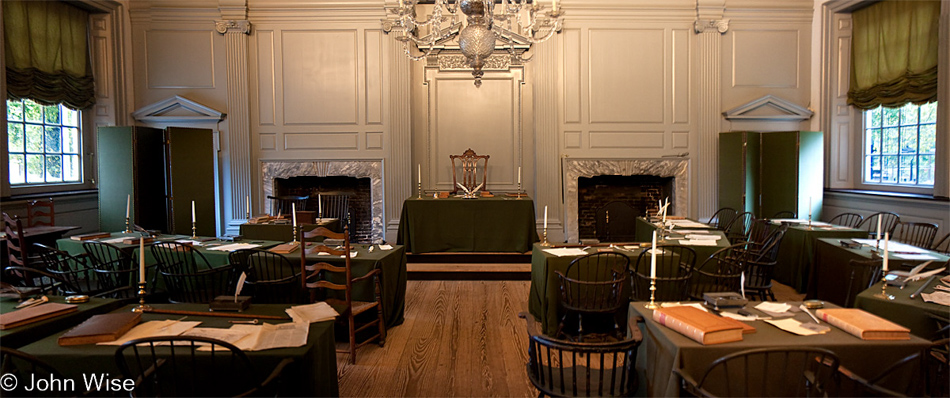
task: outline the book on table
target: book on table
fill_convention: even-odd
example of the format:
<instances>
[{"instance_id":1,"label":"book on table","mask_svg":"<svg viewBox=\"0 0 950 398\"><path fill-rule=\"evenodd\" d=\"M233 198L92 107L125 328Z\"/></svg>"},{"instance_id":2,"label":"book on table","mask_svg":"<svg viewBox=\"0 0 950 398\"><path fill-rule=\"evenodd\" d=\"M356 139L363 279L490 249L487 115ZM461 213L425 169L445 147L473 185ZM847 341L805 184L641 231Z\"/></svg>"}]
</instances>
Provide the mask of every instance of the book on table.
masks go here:
<instances>
[{"instance_id":1,"label":"book on table","mask_svg":"<svg viewBox=\"0 0 950 398\"><path fill-rule=\"evenodd\" d=\"M822 320L864 340L910 340L910 329L887 320L878 316L856 308L826 308L828 309L817 309L817 316Z\"/></svg>"},{"instance_id":2,"label":"book on table","mask_svg":"<svg viewBox=\"0 0 950 398\"><path fill-rule=\"evenodd\" d=\"M297 250L300 246L299 242L289 242L291 243L286 243L278 245L268 250L274 253L283 254L288 254L293 252Z\"/></svg>"},{"instance_id":3,"label":"book on table","mask_svg":"<svg viewBox=\"0 0 950 398\"><path fill-rule=\"evenodd\" d=\"M78 306L74 304L46 303L2 314L0 314L0 330L5 330L55 317L78 310Z\"/></svg>"},{"instance_id":4,"label":"book on table","mask_svg":"<svg viewBox=\"0 0 950 398\"><path fill-rule=\"evenodd\" d=\"M73 240L82 241L98 239L111 237L111 232L93 232L95 233L90 233L75 235L69 238Z\"/></svg>"},{"instance_id":5,"label":"book on table","mask_svg":"<svg viewBox=\"0 0 950 398\"><path fill-rule=\"evenodd\" d=\"M675 306L655 309L653 313L653 320L660 324L670 328L704 345L725 343L742 340L743 327L727 319L691 306Z\"/></svg>"},{"instance_id":6,"label":"book on table","mask_svg":"<svg viewBox=\"0 0 950 398\"><path fill-rule=\"evenodd\" d=\"M117 339L127 332L133 327L138 324L141 318L141 312L133 312L128 312L112 313L95 315L71 329L58 338L58 344L61 346L69 346L113 341Z\"/></svg>"}]
</instances>

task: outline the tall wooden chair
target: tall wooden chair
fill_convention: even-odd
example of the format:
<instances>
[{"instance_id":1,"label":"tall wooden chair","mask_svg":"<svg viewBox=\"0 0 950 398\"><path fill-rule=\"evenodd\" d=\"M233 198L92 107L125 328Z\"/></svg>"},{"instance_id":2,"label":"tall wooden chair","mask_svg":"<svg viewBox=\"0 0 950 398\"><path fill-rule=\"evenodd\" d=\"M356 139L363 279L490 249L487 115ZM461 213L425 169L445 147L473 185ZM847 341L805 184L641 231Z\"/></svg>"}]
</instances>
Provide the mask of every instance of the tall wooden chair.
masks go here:
<instances>
[{"instance_id":1,"label":"tall wooden chair","mask_svg":"<svg viewBox=\"0 0 950 398\"><path fill-rule=\"evenodd\" d=\"M2 213L4 224L4 230L6 237L7 253L8 261L10 266L26 266L30 263L28 246L24 237L22 220L16 217L11 217L6 212Z\"/></svg>"},{"instance_id":2,"label":"tall wooden chair","mask_svg":"<svg viewBox=\"0 0 950 398\"><path fill-rule=\"evenodd\" d=\"M577 337L577 340L583 340L585 333L593 332L610 336L623 332L619 327L618 316L625 314L630 294L626 288L629 258L623 254L612 252L602 252L579 257L572 261L563 274L560 270L555 271L559 282L560 296L559 304L564 311L556 336ZM577 321L576 333L565 329L565 325L576 317ZM584 316L588 316L587 326L585 328Z\"/></svg>"},{"instance_id":3,"label":"tall wooden chair","mask_svg":"<svg viewBox=\"0 0 950 398\"><path fill-rule=\"evenodd\" d=\"M661 245L656 246L659 251L656 255L656 301L685 301L689 299L688 286L696 260L695 250L690 247L678 245ZM636 301L650 301L651 267L651 248L645 248L640 252L633 270L633 288Z\"/></svg>"},{"instance_id":4,"label":"tall wooden chair","mask_svg":"<svg viewBox=\"0 0 950 398\"><path fill-rule=\"evenodd\" d=\"M349 202L350 192L336 191L319 193L318 198L321 202L317 209L319 210L322 206L322 217L329 218L338 218L341 226L349 226Z\"/></svg>"},{"instance_id":5,"label":"tall wooden chair","mask_svg":"<svg viewBox=\"0 0 950 398\"><path fill-rule=\"evenodd\" d=\"M776 300L772 287L772 281L777 261L768 259L759 259L741 258L740 263L741 267L746 274L746 280L744 288L748 297L764 301L768 300L772 302Z\"/></svg>"},{"instance_id":6,"label":"tall wooden chair","mask_svg":"<svg viewBox=\"0 0 950 398\"><path fill-rule=\"evenodd\" d=\"M300 233L303 246L301 252L301 270L306 276L304 280L305 287L311 289L311 301L322 299L340 314L336 321L346 323L348 330L348 350L339 351L350 353L350 363L356 364L356 349L374 340L382 347L385 343L386 331L381 296L381 286L379 278L381 270L377 268L359 276L354 276L352 271L350 242L348 228L344 227L343 233L335 233L323 227L318 227L312 230ZM371 283L374 289L375 301L360 301L353 298L354 284L364 284ZM343 256L345 263L343 267L333 265L323 261L308 261L307 255L324 252L334 256ZM315 241L320 238L343 239L343 250L335 250ZM357 342L356 334L372 327L378 328L373 334ZM376 312L375 319L369 320L372 310ZM315 242L311 248L306 247L306 242ZM358 321L357 317L366 318ZM343 298L338 297L341 293ZM366 313L365 317L360 315Z\"/></svg>"},{"instance_id":7,"label":"tall wooden chair","mask_svg":"<svg viewBox=\"0 0 950 398\"><path fill-rule=\"evenodd\" d=\"M735 209L728 207L724 207L717 210L714 214L709 220L708 224L720 230L725 231L726 228L735 217L738 213Z\"/></svg>"},{"instance_id":8,"label":"tall wooden chair","mask_svg":"<svg viewBox=\"0 0 950 398\"><path fill-rule=\"evenodd\" d=\"M751 229L756 219L754 215L750 212L744 212L738 214L729 222L724 231L727 235L727 239L732 242L748 241Z\"/></svg>"},{"instance_id":9,"label":"tall wooden chair","mask_svg":"<svg viewBox=\"0 0 950 398\"><path fill-rule=\"evenodd\" d=\"M49 198L46 200L35 200L27 202L28 218L28 226L32 227L41 225L50 226L55 225L55 212L53 198Z\"/></svg>"},{"instance_id":10,"label":"tall wooden chair","mask_svg":"<svg viewBox=\"0 0 950 398\"><path fill-rule=\"evenodd\" d=\"M881 219L881 234L888 233L892 236L900 220L900 218L898 214L890 212L879 212L866 217L856 228L866 230L871 238L876 238L878 219Z\"/></svg>"},{"instance_id":11,"label":"tall wooden chair","mask_svg":"<svg viewBox=\"0 0 950 398\"><path fill-rule=\"evenodd\" d=\"M541 334L538 322L534 320L532 315L522 312L518 316L526 320L528 337L528 356L527 371L529 380L539 391L539 396L566 397L620 397L633 396L638 387L638 378L635 366L638 349L642 339L642 334L636 324L627 326L631 336L618 341L590 342L575 342L557 339Z\"/></svg>"},{"instance_id":12,"label":"tall wooden chair","mask_svg":"<svg viewBox=\"0 0 950 398\"><path fill-rule=\"evenodd\" d=\"M153 256L158 262L159 271L164 281L171 303L210 303L217 296L230 293L230 283L232 279L232 266L211 267L206 258L190 245L174 242L160 242L149 247Z\"/></svg>"},{"instance_id":13,"label":"tall wooden chair","mask_svg":"<svg viewBox=\"0 0 950 398\"><path fill-rule=\"evenodd\" d=\"M681 377L683 389L689 394L699 397L801 397L824 396L829 388L834 386L834 376L838 369L840 360L832 351L817 347L780 347L751 349L726 354L712 362L703 374L696 375L690 374L678 368L673 371Z\"/></svg>"},{"instance_id":14,"label":"tall wooden chair","mask_svg":"<svg viewBox=\"0 0 950 398\"><path fill-rule=\"evenodd\" d=\"M938 228L937 224L922 222L902 222L898 223L898 231L895 235L894 240L921 248L928 249L933 245Z\"/></svg>"},{"instance_id":15,"label":"tall wooden chair","mask_svg":"<svg viewBox=\"0 0 950 398\"><path fill-rule=\"evenodd\" d=\"M837 215L830 220L829 223L835 225L844 226L853 228L857 228L863 221L864 217L859 214L855 213L846 212Z\"/></svg>"},{"instance_id":16,"label":"tall wooden chair","mask_svg":"<svg viewBox=\"0 0 950 398\"><path fill-rule=\"evenodd\" d=\"M460 184L469 190L474 190L477 186L481 184L481 191L487 192L487 166L490 155L477 155L470 147L460 155L449 155L452 164L453 180L453 194L462 190L458 185ZM478 171L480 161L482 164L481 182L478 181ZM461 170L461 179L458 175Z\"/></svg>"},{"instance_id":17,"label":"tall wooden chair","mask_svg":"<svg viewBox=\"0 0 950 398\"><path fill-rule=\"evenodd\" d=\"M278 196L268 196L267 198L272 200L271 215L275 216L279 215L286 215L290 216L295 205L296 211L306 210L306 205L310 195L280 195Z\"/></svg>"}]
</instances>

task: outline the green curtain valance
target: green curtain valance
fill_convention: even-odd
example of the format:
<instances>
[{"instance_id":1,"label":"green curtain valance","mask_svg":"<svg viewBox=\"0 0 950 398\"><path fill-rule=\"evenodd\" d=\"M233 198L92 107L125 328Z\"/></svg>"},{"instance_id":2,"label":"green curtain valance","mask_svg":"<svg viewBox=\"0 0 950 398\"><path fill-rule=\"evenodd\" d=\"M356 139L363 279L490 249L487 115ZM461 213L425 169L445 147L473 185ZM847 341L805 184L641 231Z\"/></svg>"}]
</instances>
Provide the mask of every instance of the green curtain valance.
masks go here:
<instances>
[{"instance_id":1,"label":"green curtain valance","mask_svg":"<svg viewBox=\"0 0 950 398\"><path fill-rule=\"evenodd\" d=\"M59 1L11 1L3 0L4 45L8 98L15 99L28 98L47 105L62 103L77 110L89 107L95 102L94 82L87 42L88 12Z\"/></svg>"},{"instance_id":2,"label":"green curtain valance","mask_svg":"<svg viewBox=\"0 0 950 398\"><path fill-rule=\"evenodd\" d=\"M852 13L853 29L850 89L848 93L848 103L862 109L872 109L882 105L886 107L898 107L908 103L923 103L937 100L937 70L939 31L940 0L921 1L885 0Z\"/></svg>"}]
</instances>

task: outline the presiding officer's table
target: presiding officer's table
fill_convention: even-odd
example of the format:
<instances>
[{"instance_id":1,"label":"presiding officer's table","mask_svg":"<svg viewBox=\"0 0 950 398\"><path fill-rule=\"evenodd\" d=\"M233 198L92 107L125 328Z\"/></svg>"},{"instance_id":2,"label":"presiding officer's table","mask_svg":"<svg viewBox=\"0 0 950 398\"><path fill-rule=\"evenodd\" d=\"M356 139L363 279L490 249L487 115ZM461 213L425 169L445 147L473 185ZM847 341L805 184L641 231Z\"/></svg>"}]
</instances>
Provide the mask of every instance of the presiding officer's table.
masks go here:
<instances>
[{"instance_id":1,"label":"presiding officer's table","mask_svg":"<svg viewBox=\"0 0 950 398\"><path fill-rule=\"evenodd\" d=\"M849 260L870 260L872 256L871 247L849 248L841 246L841 239L833 238L818 239L816 246L815 260L810 275L810 282L806 297L828 301L840 305L844 304L847 293L847 288L850 276ZM892 263L897 262L905 264L921 263L927 259L909 259L903 254L891 252L888 257ZM939 253L927 250L925 255L935 263L946 263L950 257Z\"/></svg>"},{"instance_id":2,"label":"presiding officer's table","mask_svg":"<svg viewBox=\"0 0 950 398\"><path fill-rule=\"evenodd\" d=\"M565 272L570 263L578 256L556 256L544 251L545 247L535 244L532 252L531 283L529 293L529 311L541 324L542 332L548 335L554 335L561 317L559 310L559 285L555 271ZM635 267L641 249L627 250L614 247L613 251L623 254L630 258L630 267ZM717 246L695 246L694 249L703 249L707 251L713 251L729 246L727 238L723 237L717 241ZM658 245L663 244L675 244L679 241L658 241ZM701 258L697 252L697 266L699 266L705 257ZM595 253L597 249L585 250L589 253Z\"/></svg>"},{"instance_id":3,"label":"presiding officer's table","mask_svg":"<svg viewBox=\"0 0 950 398\"><path fill-rule=\"evenodd\" d=\"M419 199L414 197L405 200L400 219L397 239L397 243L405 245L407 252L415 253L438 252L514 252L523 253L530 250L532 243L539 241L535 219L534 202L530 198L488 197L481 197L473 199L451 198L425 198Z\"/></svg>"},{"instance_id":4,"label":"presiding officer's table","mask_svg":"<svg viewBox=\"0 0 950 398\"><path fill-rule=\"evenodd\" d=\"M923 293L934 293L934 287L941 284L938 277L928 283L928 278L918 281L910 282L902 289L891 286L887 286L887 293L894 296L895 300L885 300L874 295L881 293L881 282L876 283L859 294L855 300L855 307L877 315L910 329L912 333L925 339L934 339L938 328L937 323L928 314L932 314L944 319L950 318L950 307L934 303L925 302L922 297L911 298L909 297L926 283Z\"/></svg>"},{"instance_id":5,"label":"presiding officer's table","mask_svg":"<svg viewBox=\"0 0 950 398\"><path fill-rule=\"evenodd\" d=\"M401 324L404 320L405 299L407 280L407 259L404 245L393 245L391 250L381 250L378 245L355 244L350 247L356 251L356 257L351 258L352 271L354 275L363 275L375 269L381 269L381 295L383 303L383 313L388 328ZM368 284L356 284L353 290L353 298L357 300L374 301L374 289ZM320 261L343 267L346 261L341 256L319 255L312 253L307 255L308 263ZM285 255L295 264L300 264L300 250ZM369 252L369 247L374 247L373 251Z\"/></svg>"},{"instance_id":6,"label":"presiding officer's table","mask_svg":"<svg viewBox=\"0 0 950 398\"><path fill-rule=\"evenodd\" d=\"M680 369L698 379L703 375L707 367L716 359L730 353L753 348L817 346L831 350L840 358L842 365L860 375L874 375L885 367L908 355L928 348L931 342L912 335L910 340L886 341L873 341L863 340L833 326L828 333L809 336L801 336L790 334L762 321L746 322L756 328L756 333L744 334L742 341L710 345L703 345L683 335L652 320L652 310L645 308L643 302L630 303L628 322L634 322L638 315L646 321L640 326L644 341L638 350L637 369L640 374L645 376L646 396L680 396L680 379L672 370ZM800 312L795 315L795 319L801 322L810 321L807 314ZM759 303L751 302L745 308L750 309ZM752 308L750 312L762 315ZM797 307L798 303L790 303Z\"/></svg>"},{"instance_id":7,"label":"presiding officer's table","mask_svg":"<svg viewBox=\"0 0 950 398\"><path fill-rule=\"evenodd\" d=\"M109 312L123 306L124 300L98 298L90 298L89 302L77 304L77 311L16 327L0 331L0 344L6 347L16 348L31 343L44 337L75 325L94 315ZM19 304L18 300L11 298L0 298L0 313L4 314L16 311L15 307ZM61 296L47 296L50 303L65 304L65 298Z\"/></svg>"},{"instance_id":8,"label":"presiding officer's table","mask_svg":"<svg viewBox=\"0 0 950 398\"><path fill-rule=\"evenodd\" d=\"M295 361L285 369L281 384L282 396L339 396L333 321L311 323L307 344L301 347L284 348L246 352L256 369L267 375L283 358L291 358ZM61 372L64 377L76 380L77 387L83 384L83 375L107 373L114 377L121 377L114 358L117 346L89 345L59 346L57 340L65 330L20 348L24 352L36 356ZM289 305L273 304L252 304L243 314L274 315L286 316L285 310ZM200 327L228 328L232 325L227 317L206 317L189 315L187 321L201 321ZM154 304L154 308L190 311L207 311L209 306L200 304ZM180 319L179 315L144 313L141 321ZM115 311L130 311L133 306L126 306ZM282 323L290 321L277 321L265 320L266 323ZM82 390L74 393L81 394Z\"/></svg>"},{"instance_id":9,"label":"presiding officer's table","mask_svg":"<svg viewBox=\"0 0 950 398\"><path fill-rule=\"evenodd\" d=\"M792 225L786 231L779 248L773 279L781 283L792 287L801 293L806 291L809 286L809 273L813 266L816 241L821 238L838 238L842 239L859 238L866 238L868 232L851 228L830 225L826 223L816 223L811 227L804 225Z\"/></svg>"}]
</instances>

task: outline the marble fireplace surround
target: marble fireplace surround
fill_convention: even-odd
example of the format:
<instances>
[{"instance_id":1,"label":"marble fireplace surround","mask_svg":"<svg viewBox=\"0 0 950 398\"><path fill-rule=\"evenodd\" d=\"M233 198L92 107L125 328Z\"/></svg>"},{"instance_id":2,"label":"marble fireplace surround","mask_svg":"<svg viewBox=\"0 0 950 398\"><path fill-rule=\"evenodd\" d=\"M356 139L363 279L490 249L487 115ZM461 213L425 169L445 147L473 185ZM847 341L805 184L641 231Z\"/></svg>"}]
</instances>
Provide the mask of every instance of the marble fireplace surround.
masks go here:
<instances>
[{"instance_id":1,"label":"marble fireplace surround","mask_svg":"<svg viewBox=\"0 0 950 398\"><path fill-rule=\"evenodd\" d=\"M333 160L329 161L262 161L262 184L265 201L265 212L270 213L271 201L265 199L269 196L274 194L274 181L278 178L286 178L302 176L313 176L317 177L340 176L363 178L370 178L371 188L372 237L373 241L380 241L384 239L383 219L383 201L382 164L381 160Z\"/></svg>"},{"instance_id":2,"label":"marble fireplace surround","mask_svg":"<svg viewBox=\"0 0 950 398\"><path fill-rule=\"evenodd\" d=\"M567 158L563 159L564 180L565 216L564 224L565 240L569 242L579 242L578 211L578 178L583 177L591 177L605 175L629 176L638 175L648 175L662 177L674 177L673 192L670 202L674 204L674 215L682 215L686 213L685 209L689 209L689 160L682 158L645 159L588 159Z\"/></svg>"}]
</instances>

